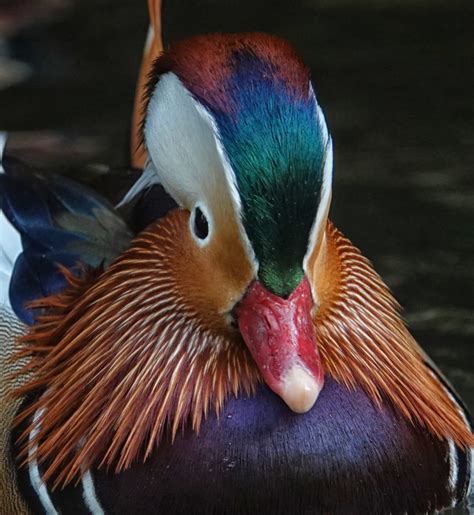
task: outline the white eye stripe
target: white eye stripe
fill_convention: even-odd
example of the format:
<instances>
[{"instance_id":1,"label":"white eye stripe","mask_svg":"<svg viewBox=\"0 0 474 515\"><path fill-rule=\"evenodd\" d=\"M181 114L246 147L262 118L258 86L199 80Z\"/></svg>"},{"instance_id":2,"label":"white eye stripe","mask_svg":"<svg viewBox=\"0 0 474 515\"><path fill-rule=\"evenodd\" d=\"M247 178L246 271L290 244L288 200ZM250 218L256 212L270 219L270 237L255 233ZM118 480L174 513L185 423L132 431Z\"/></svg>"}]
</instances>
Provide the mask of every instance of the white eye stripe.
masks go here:
<instances>
[{"instance_id":1,"label":"white eye stripe","mask_svg":"<svg viewBox=\"0 0 474 515\"><path fill-rule=\"evenodd\" d=\"M314 99L316 105L315 114L320 128L322 141L324 149L325 158L322 176L322 183L320 193L319 204L315 219L310 233L307 250L303 262L303 269L308 274L308 261L312 254L316 243L320 240L322 231L324 231L325 225L329 210L331 199L333 171L333 151L332 140L328 130L324 114L317 101L313 87L310 81L309 86L309 93ZM315 292L313 292L314 297L316 300Z\"/></svg>"},{"instance_id":2,"label":"white eye stripe","mask_svg":"<svg viewBox=\"0 0 474 515\"><path fill-rule=\"evenodd\" d=\"M219 225L222 221L217 211L222 212L224 207L233 217L239 228L239 235L254 269L258 267L254 254L241 220L241 203L234 172L228 160L220 139L217 126L212 116L189 92L174 73L170 72L161 77L149 102L144 132L146 144L157 180L173 198L179 206L191 211L190 224L194 223L193 212L196 205L200 206L209 223L209 239L216 225L214 218L219 217ZM196 237L193 230L192 235L200 246L206 245L208 239L202 240Z\"/></svg>"},{"instance_id":3,"label":"white eye stripe","mask_svg":"<svg viewBox=\"0 0 474 515\"><path fill-rule=\"evenodd\" d=\"M164 187L180 206L190 210L199 202L212 208L212 200L224 196L229 196L229 189L216 146L214 131L208 116L203 116L203 109L173 73L166 73L160 80L149 102L145 128L145 139L149 154L160 180Z\"/></svg>"},{"instance_id":4,"label":"white eye stripe","mask_svg":"<svg viewBox=\"0 0 474 515\"><path fill-rule=\"evenodd\" d=\"M329 135L325 151L325 161L323 169L323 179L318 209L310 234L307 251L303 263L303 267L306 273L308 273L308 261L312 254L314 248L321 235L321 233L324 229L330 206L332 186L333 166L333 156L332 141Z\"/></svg>"}]
</instances>

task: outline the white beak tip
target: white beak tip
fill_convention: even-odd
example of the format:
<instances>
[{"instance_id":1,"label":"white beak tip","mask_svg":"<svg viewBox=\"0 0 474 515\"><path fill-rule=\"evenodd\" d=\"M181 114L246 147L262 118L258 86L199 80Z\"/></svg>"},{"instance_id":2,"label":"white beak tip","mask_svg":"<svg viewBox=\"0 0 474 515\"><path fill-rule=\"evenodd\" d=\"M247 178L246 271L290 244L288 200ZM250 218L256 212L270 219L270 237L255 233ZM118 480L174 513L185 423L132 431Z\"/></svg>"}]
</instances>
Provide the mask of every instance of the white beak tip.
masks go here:
<instances>
[{"instance_id":1,"label":"white beak tip","mask_svg":"<svg viewBox=\"0 0 474 515\"><path fill-rule=\"evenodd\" d=\"M281 397L291 410L300 414L308 412L314 405L322 389L323 383L318 383L315 378L299 365L294 365L286 375L283 383L283 387L280 394Z\"/></svg>"}]
</instances>

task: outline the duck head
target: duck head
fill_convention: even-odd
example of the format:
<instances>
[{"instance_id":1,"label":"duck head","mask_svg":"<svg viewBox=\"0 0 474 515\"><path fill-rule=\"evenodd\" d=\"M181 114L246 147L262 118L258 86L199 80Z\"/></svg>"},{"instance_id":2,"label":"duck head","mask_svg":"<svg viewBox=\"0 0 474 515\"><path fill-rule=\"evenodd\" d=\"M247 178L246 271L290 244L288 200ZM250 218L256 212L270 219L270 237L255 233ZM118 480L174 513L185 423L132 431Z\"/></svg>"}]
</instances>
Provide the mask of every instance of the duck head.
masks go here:
<instances>
[{"instance_id":1,"label":"duck head","mask_svg":"<svg viewBox=\"0 0 474 515\"><path fill-rule=\"evenodd\" d=\"M195 38L175 46L157 62L149 87L149 99L143 132L155 176L183 209L190 211L189 230L195 250L207 258L211 272L200 279L217 284L228 295L216 309L229 320L235 316L242 336L264 380L294 411L303 412L312 407L323 384L323 373L314 334L312 314L316 292L312 292L306 269L307 258L320 246L329 208L332 167L332 149L324 117L315 97L308 71L289 45L279 39L259 34L236 36L217 35ZM216 273L219 268L228 277L221 281Z\"/></svg>"},{"instance_id":2,"label":"duck head","mask_svg":"<svg viewBox=\"0 0 474 515\"><path fill-rule=\"evenodd\" d=\"M54 475L58 484L68 484L90 466L113 466L117 472L128 467L137 459L146 459L158 444L165 426L173 436L188 418L196 431L210 408L218 412L229 393L250 392L261 379L296 412L307 412L316 402L326 372L349 387L363 386L378 404L388 397L409 419L416 419L439 436L461 434L465 427L449 399L424 366L420 354L398 316L397 305L366 260L327 221L331 195L332 143L307 70L288 43L262 34L200 36L172 46L156 62L149 82L142 133L150 161L132 193L159 182L179 206L146 228L108 269L78 279L66 272L71 285L62 293L36 304L49 309L23 339L20 355L30 357L25 370L32 376L16 394L34 393L38 396L22 412L17 421L34 419L23 433L25 460L35 456L45 467L44 480ZM464 433L456 440L462 443L472 437ZM438 415L434 413L439 405L448 407ZM414 380L399 379L403 372Z\"/></svg>"}]
</instances>

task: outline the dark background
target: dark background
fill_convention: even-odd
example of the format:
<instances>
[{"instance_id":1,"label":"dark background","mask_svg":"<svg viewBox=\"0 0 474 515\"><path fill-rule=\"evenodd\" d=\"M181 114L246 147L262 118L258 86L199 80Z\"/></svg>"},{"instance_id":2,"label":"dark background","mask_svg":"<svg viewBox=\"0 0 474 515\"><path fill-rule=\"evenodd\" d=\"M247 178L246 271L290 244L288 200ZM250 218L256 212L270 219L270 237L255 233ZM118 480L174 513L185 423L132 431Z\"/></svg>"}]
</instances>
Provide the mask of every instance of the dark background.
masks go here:
<instances>
[{"instance_id":1,"label":"dark background","mask_svg":"<svg viewBox=\"0 0 474 515\"><path fill-rule=\"evenodd\" d=\"M311 67L316 90L334 140L335 168L332 219L373 262L406 310L404 315L416 337L448 376L470 406L474 407L474 294L474 169L474 4L470 1L302 1L164 1L164 35L167 42L198 32L246 30L263 30L284 36L293 43ZM39 166L85 176L81 165L88 162L91 173L107 174L107 165L126 166L130 115L136 78L147 27L146 0L8 0L0 5L0 26L5 37L0 43L0 128L10 130L9 152Z\"/></svg>"}]
</instances>

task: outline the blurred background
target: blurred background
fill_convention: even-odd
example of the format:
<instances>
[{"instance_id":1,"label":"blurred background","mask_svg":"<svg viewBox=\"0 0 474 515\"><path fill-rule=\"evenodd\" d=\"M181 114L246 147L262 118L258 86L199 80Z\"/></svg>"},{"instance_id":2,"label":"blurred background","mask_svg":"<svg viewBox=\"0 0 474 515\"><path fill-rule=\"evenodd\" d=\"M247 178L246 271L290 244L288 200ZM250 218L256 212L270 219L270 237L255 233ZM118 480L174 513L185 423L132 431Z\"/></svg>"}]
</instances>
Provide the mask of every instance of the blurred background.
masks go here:
<instances>
[{"instance_id":1,"label":"blurred background","mask_svg":"<svg viewBox=\"0 0 474 515\"><path fill-rule=\"evenodd\" d=\"M474 2L470 1L402 0L266 0L164 0L163 33L165 44L196 32L262 30L286 37L297 48L312 69L315 88L334 139L335 169L332 220L371 259L405 309L404 316L420 343L439 365L473 410L474 406L474 263ZM123 190L136 174L127 168L129 127L135 84L148 25L146 0L2 0L0 7L0 130L9 130L8 152L38 167L75 175L105 191Z\"/></svg>"}]
</instances>

